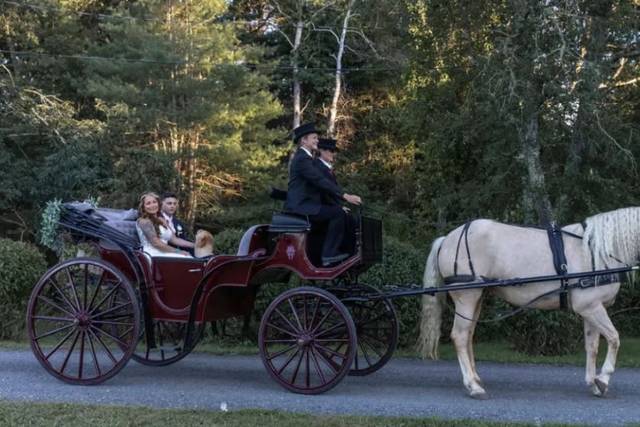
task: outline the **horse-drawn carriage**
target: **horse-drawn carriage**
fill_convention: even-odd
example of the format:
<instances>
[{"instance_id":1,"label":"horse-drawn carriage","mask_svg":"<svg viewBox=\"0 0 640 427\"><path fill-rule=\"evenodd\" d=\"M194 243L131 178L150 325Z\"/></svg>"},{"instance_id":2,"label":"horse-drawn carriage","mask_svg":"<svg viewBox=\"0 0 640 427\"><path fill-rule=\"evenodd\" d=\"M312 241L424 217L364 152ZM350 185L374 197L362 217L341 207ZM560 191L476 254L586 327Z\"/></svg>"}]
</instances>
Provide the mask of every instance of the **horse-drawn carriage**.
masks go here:
<instances>
[{"instance_id":1,"label":"horse-drawn carriage","mask_svg":"<svg viewBox=\"0 0 640 427\"><path fill-rule=\"evenodd\" d=\"M354 254L336 267L319 268L318 250L322 243L322 230L313 229L306 218L284 213L274 214L271 224L256 225L245 231L236 254L207 258L152 258L142 251L136 237L134 217L112 210L86 210L75 204L63 205L59 224L77 238L91 239L99 247L100 259L78 258L58 264L45 273L32 292L26 317L33 353L45 369L60 380L76 384L99 384L119 372L131 358L145 365L160 366L176 362L193 350L201 336L206 322L244 315L251 311L260 288L275 282L286 282L292 274L299 276L304 285L282 292L266 309L259 327L259 351L265 367L274 380L290 391L308 394L321 393L337 385L345 375L367 375L381 368L390 358L398 341L398 320L390 298L425 294L420 340L427 352L436 353L440 329L437 293L449 293L453 297L456 315L452 331L465 386L472 397L487 396L475 369L472 346L473 331L477 323L483 289L490 288L514 305L557 309L568 300L568 307L584 318L587 355L586 381L595 395L605 395L614 367L620 339L605 310L619 290L619 273L635 270L640 254L640 208L629 208L589 217L583 223L548 230L515 226L484 220L466 224L434 242L426 266L424 286L396 286L388 293L358 282L358 275L382 258L382 222L360 215ZM608 351L601 373L597 376L595 364L600 334L608 341Z\"/></svg>"},{"instance_id":2,"label":"horse-drawn carriage","mask_svg":"<svg viewBox=\"0 0 640 427\"><path fill-rule=\"evenodd\" d=\"M61 263L48 270L33 290L28 306L27 321L32 350L43 367L58 379L75 384L98 384L117 374L131 358L144 365L161 366L176 362L186 356L199 342L206 322L250 314L260 288L274 282L285 282L295 273L304 282L318 285L293 288L276 297L264 313L259 329L259 349L266 369L277 382L291 391L310 394L323 392L333 387L347 374L364 375L379 369L390 357L397 343L398 325L393 305L387 299L341 303L346 298L378 292L373 288L358 283L357 276L382 258L381 221L363 216L359 217L355 253L339 265L320 269L316 259L323 235L312 230L307 218L283 213L274 214L272 223L252 226L243 235L236 254L197 258L151 257L140 248L135 229L135 212L96 209L80 204L64 204L58 224L77 238L93 241L97 246L101 258L76 258Z\"/></svg>"}]
</instances>

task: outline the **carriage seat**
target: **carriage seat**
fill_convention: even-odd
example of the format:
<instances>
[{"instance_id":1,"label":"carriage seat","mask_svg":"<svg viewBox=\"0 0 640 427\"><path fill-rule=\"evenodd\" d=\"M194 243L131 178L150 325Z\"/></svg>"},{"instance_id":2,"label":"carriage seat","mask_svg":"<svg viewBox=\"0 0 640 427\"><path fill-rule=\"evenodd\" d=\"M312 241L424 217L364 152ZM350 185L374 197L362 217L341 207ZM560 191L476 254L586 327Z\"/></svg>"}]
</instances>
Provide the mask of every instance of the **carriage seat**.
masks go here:
<instances>
[{"instance_id":1,"label":"carriage seat","mask_svg":"<svg viewBox=\"0 0 640 427\"><path fill-rule=\"evenodd\" d=\"M137 210L133 209L125 210L121 210L105 208L99 208L95 210L95 214L105 220L104 224L132 238L137 242L139 242L136 226L136 220L138 215Z\"/></svg>"},{"instance_id":2,"label":"carriage seat","mask_svg":"<svg viewBox=\"0 0 640 427\"><path fill-rule=\"evenodd\" d=\"M296 214L288 212L282 212L278 213L274 213L268 230L269 232L278 233L301 233L309 231L311 228L311 224L308 217L309 216Z\"/></svg>"},{"instance_id":3,"label":"carriage seat","mask_svg":"<svg viewBox=\"0 0 640 427\"><path fill-rule=\"evenodd\" d=\"M262 227L262 225L254 225L247 230L244 234L240 242L237 254L237 256L261 256L266 254L266 249L260 248L250 253L249 252L252 239L254 234L258 228Z\"/></svg>"}]
</instances>

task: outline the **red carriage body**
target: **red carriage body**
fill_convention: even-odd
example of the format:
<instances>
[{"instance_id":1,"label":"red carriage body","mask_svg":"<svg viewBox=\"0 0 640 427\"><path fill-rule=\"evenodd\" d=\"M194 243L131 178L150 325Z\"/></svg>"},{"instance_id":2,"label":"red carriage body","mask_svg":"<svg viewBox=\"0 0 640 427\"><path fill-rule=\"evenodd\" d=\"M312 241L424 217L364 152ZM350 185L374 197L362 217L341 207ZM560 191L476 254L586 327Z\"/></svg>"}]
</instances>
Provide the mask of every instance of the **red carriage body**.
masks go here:
<instances>
[{"instance_id":1,"label":"red carriage body","mask_svg":"<svg viewBox=\"0 0 640 427\"><path fill-rule=\"evenodd\" d=\"M130 358L147 365L166 365L180 360L192 350L201 336L206 322L251 314L260 287L268 283L286 282L293 273L304 282L325 285L324 289L307 286L288 290L274 300L264 314L259 333L260 352L265 366L272 377L287 389L302 393L319 393L335 386L345 374L364 375L379 369L389 358L397 342L398 327L394 308L387 299L351 304L348 308L339 300L354 295L376 293L376 289L356 283L358 275L382 258L381 222L377 220L361 216L355 236L355 252L343 262L330 268L316 267L324 232L320 229L312 229L306 218L287 214L275 214L272 224L254 225L246 231L235 255L218 255L205 259L194 258L150 257L138 245L134 221L110 221L99 212L82 212L72 206L66 206L61 224L78 237L90 237L98 244L100 259L77 258L55 266L45 274L33 291L27 314L28 328L34 353L42 365L55 376L67 382L82 384L97 384L116 374ZM372 344L356 340L356 327L372 327L358 324L359 320L377 318ZM383 316L373 316L373 310L382 310Z\"/></svg>"}]
</instances>

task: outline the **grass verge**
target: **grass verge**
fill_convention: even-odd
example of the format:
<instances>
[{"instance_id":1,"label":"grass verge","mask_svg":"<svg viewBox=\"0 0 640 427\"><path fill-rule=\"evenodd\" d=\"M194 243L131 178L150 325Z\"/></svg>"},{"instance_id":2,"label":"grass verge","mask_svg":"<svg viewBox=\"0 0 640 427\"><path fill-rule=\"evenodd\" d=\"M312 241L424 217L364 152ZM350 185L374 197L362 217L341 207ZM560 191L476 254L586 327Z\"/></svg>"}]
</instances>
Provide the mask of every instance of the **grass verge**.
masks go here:
<instances>
[{"instance_id":1,"label":"grass verge","mask_svg":"<svg viewBox=\"0 0 640 427\"><path fill-rule=\"evenodd\" d=\"M481 342L474 345L476 360L504 363L561 364L583 366L585 362L585 355L583 351L573 354L558 356L532 356L514 351L507 342ZM239 342L235 340L212 341L208 340L199 344L195 351L217 355L254 355L258 354L257 344L250 342ZM640 337L622 337L616 367L640 368ZM0 349L19 350L26 350L30 348L27 341L0 341ZM456 360L455 350L449 342L440 345L440 357L444 360ZM397 349L394 355L396 357L419 357L414 349ZM606 343L602 339L598 359L598 364L602 363L606 354Z\"/></svg>"},{"instance_id":2,"label":"grass verge","mask_svg":"<svg viewBox=\"0 0 640 427\"><path fill-rule=\"evenodd\" d=\"M218 411L157 409L136 407L96 406L68 404L30 403L0 401L0 424L11 426L17 425L40 426L90 426L94 427L111 426L228 426L295 427L303 425L307 427L325 426L374 427L383 426L406 427L420 426L429 427L464 427L468 426L481 427L514 427L540 425L536 424L497 422L470 420L445 420L433 418L402 418L351 416L328 416L297 414L278 411L252 410L243 410L224 412ZM564 425L562 424L543 424L548 427Z\"/></svg>"}]
</instances>

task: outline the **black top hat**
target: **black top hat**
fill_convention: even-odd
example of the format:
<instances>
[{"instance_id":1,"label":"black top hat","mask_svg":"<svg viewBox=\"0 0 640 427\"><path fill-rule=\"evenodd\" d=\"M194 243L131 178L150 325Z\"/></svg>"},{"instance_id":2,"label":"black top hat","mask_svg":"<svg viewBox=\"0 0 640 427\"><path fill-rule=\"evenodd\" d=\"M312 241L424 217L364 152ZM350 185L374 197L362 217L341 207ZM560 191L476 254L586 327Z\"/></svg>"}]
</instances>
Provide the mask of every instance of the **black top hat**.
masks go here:
<instances>
[{"instance_id":1,"label":"black top hat","mask_svg":"<svg viewBox=\"0 0 640 427\"><path fill-rule=\"evenodd\" d=\"M306 123L299 126L293 130L293 139L296 144L300 138L306 135L313 133L318 133L316 129L315 128L315 124L313 123Z\"/></svg>"},{"instance_id":2,"label":"black top hat","mask_svg":"<svg viewBox=\"0 0 640 427\"><path fill-rule=\"evenodd\" d=\"M317 148L323 150L327 150L335 152L339 151L338 150L336 144L337 144L337 140L329 138L320 138L318 143Z\"/></svg>"}]
</instances>

